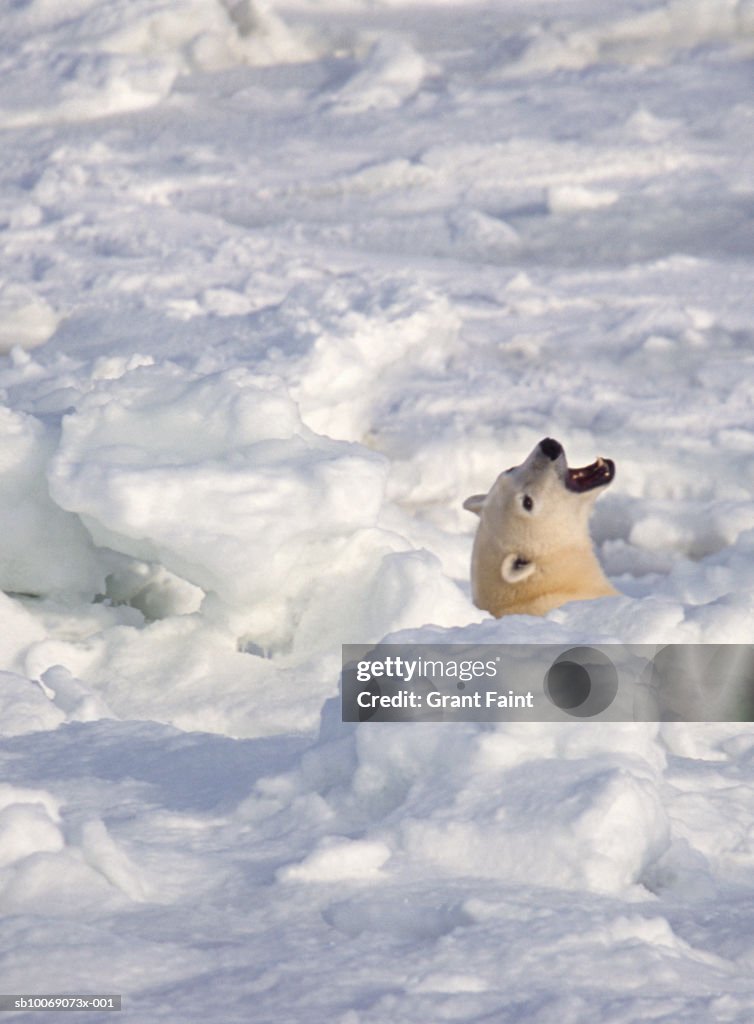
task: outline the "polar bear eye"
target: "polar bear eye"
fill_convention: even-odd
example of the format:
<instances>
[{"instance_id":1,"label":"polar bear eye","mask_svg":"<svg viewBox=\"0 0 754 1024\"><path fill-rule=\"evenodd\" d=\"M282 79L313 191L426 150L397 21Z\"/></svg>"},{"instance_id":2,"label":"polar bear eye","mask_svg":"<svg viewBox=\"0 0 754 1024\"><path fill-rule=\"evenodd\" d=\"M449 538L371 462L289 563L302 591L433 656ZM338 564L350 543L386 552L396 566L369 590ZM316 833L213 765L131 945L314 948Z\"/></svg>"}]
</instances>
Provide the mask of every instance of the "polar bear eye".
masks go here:
<instances>
[{"instance_id":1,"label":"polar bear eye","mask_svg":"<svg viewBox=\"0 0 754 1024\"><path fill-rule=\"evenodd\" d=\"M534 502L532 498L527 494L525 494L522 499L522 507L528 512L533 511L534 506Z\"/></svg>"}]
</instances>

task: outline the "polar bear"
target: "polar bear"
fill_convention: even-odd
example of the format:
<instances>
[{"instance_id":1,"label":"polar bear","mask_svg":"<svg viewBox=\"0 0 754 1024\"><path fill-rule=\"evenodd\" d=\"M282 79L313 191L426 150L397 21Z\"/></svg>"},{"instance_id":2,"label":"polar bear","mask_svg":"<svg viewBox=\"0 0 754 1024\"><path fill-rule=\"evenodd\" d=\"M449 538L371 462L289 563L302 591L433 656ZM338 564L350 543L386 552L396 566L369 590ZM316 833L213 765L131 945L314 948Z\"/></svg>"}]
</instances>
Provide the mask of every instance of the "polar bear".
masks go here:
<instances>
[{"instance_id":1,"label":"polar bear","mask_svg":"<svg viewBox=\"0 0 754 1024\"><path fill-rule=\"evenodd\" d=\"M599 458L592 464L580 469L569 469L562 444L551 438L543 438L521 465L502 472L487 495L472 495L464 503L464 508L477 514L480 520L473 546L471 568L472 594L475 605L498 617L508 614L543 614L567 602L618 594L603 573L592 547L588 522L596 496L614 479L615 467L611 460Z\"/></svg>"}]
</instances>

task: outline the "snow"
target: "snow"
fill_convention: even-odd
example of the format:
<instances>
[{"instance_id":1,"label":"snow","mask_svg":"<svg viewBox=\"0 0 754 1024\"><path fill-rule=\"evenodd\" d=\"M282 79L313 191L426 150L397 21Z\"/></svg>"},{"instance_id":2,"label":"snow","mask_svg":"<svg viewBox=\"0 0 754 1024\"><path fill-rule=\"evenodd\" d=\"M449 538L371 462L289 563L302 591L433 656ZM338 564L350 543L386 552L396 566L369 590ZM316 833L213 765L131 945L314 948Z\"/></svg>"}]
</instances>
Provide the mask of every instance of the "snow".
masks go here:
<instances>
[{"instance_id":1,"label":"snow","mask_svg":"<svg viewBox=\"0 0 754 1024\"><path fill-rule=\"evenodd\" d=\"M0 43L0 398L0 910L0 988L4 993L122 993L125 1021L500 1022L600 1021L747 1024L752 1015L753 735L750 723L341 723L338 692L341 643L750 644L754 617L754 256L752 210L754 5L747 0L513 0L509 2L366 0L31 0L6 6ZM596 504L592 524L597 553L622 596L563 606L544 618L491 619L471 604L467 574L475 519L461 505L546 436L557 436L576 466L604 454L617 462L616 481Z\"/></svg>"}]
</instances>

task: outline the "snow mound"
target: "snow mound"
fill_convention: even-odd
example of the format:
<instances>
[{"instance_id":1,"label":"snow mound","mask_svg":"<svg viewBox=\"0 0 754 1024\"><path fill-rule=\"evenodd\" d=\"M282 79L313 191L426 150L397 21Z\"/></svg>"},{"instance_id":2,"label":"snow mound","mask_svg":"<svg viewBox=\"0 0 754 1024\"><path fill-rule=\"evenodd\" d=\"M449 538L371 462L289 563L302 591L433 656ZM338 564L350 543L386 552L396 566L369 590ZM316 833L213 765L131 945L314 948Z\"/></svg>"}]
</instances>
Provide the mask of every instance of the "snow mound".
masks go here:
<instances>
[{"instance_id":1,"label":"snow mound","mask_svg":"<svg viewBox=\"0 0 754 1024\"><path fill-rule=\"evenodd\" d=\"M335 882L347 880L374 880L380 876L380 869L390 856L390 848L383 843L360 840L333 840L324 842L299 864L287 866L278 872L278 876L281 881L320 882Z\"/></svg>"},{"instance_id":2,"label":"snow mound","mask_svg":"<svg viewBox=\"0 0 754 1024\"><path fill-rule=\"evenodd\" d=\"M740 55L748 57L754 50L754 4L749 0L671 0L646 11L584 29L571 30L567 27L539 28L521 58L506 70L511 74L542 73L560 68L577 70L600 63L623 63L649 66L669 62L676 52L707 44L724 43L731 44Z\"/></svg>"},{"instance_id":3,"label":"snow mound","mask_svg":"<svg viewBox=\"0 0 754 1024\"><path fill-rule=\"evenodd\" d=\"M469 606L464 596L440 573L438 560L378 525L388 467L385 459L358 445L315 434L301 422L296 406L279 380L240 369L202 376L167 363L136 368L112 380L100 380L63 421L60 445L47 470L51 495L61 507L81 517L95 544L146 562L160 564L244 619L250 638L262 649L291 643L294 629L299 647L320 646L336 630L339 644L344 629L377 639L389 624L426 622L435 613L445 624Z\"/></svg>"},{"instance_id":4,"label":"snow mound","mask_svg":"<svg viewBox=\"0 0 754 1024\"><path fill-rule=\"evenodd\" d=\"M24 677L3 671L0 675L0 731L3 736L15 736L38 731L54 729L66 719L65 713L54 705L44 694L41 687Z\"/></svg>"},{"instance_id":5,"label":"snow mound","mask_svg":"<svg viewBox=\"0 0 754 1024\"><path fill-rule=\"evenodd\" d=\"M545 762L506 774L503 793L487 804L465 797L463 814L459 816L456 807L445 808L431 816L405 821L402 828L403 846L410 858L432 869L459 874L462 869L477 876L533 885L544 884L569 889L623 893L642 880L643 872L665 852L669 841L669 823L657 786L628 771L616 768L597 769L594 764L567 765Z\"/></svg>"},{"instance_id":6,"label":"snow mound","mask_svg":"<svg viewBox=\"0 0 754 1024\"><path fill-rule=\"evenodd\" d=\"M4 784L0 787L0 869L38 852L56 852L63 848L64 842L59 826L58 804L50 794L44 791L22 789Z\"/></svg>"},{"instance_id":7,"label":"snow mound","mask_svg":"<svg viewBox=\"0 0 754 1024\"><path fill-rule=\"evenodd\" d=\"M336 437L368 443L377 422L395 400L396 390L404 386L407 376L442 372L449 349L454 346L460 325L458 314L444 296L388 278L374 296L367 295L356 282L333 283L319 300L320 315L324 321L308 351L289 368L293 381L291 390L306 424L315 430ZM290 317L300 316L300 311L291 303Z\"/></svg>"},{"instance_id":8,"label":"snow mound","mask_svg":"<svg viewBox=\"0 0 754 1024\"><path fill-rule=\"evenodd\" d=\"M89 536L77 518L54 504L49 495L45 479L46 464L55 447L57 435L38 418L0 406L0 469L3 481L3 492L0 504L0 589L35 594L87 594L91 596L104 589L104 576Z\"/></svg>"},{"instance_id":9,"label":"snow mound","mask_svg":"<svg viewBox=\"0 0 754 1024\"><path fill-rule=\"evenodd\" d=\"M103 902L113 904L145 900L148 889L128 854L113 838L100 818L86 817L78 823L66 820L64 803L47 790L15 786L4 783L0 785L0 906L7 913L45 908L45 912L69 912L74 908Z\"/></svg>"},{"instance_id":10,"label":"snow mound","mask_svg":"<svg viewBox=\"0 0 754 1024\"><path fill-rule=\"evenodd\" d=\"M137 56L125 57L117 54L68 51L61 51L56 62L51 65L44 54L29 53L23 62L16 62L0 87L0 122L6 129L48 122L50 118L71 121L84 120L143 109L154 105L169 94L178 72L167 62Z\"/></svg>"},{"instance_id":11,"label":"snow mound","mask_svg":"<svg viewBox=\"0 0 754 1024\"><path fill-rule=\"evenodd\" d=\"M540 885L607 893L628 893L642 883L645 873L669 850L670 825L660 788L666 760L656 724L603 725L599 734L587 725L556 727L544 725L482 727L456 724L448 729L416 724L398 729L373 725L357 728L345 739L322 743L307 755L300 775L287 780L302 795L312 786L330 809L325 820L335 820L349 835L356 831L363 837L356 842L326 837L297 864L285 867L282 877L288 881L327 882L356 877L353 860L361 866L360 879L386 880L400 874L486 878L510 884Z\"/></svg>"},{"instance_id":12,"label":"snow mound","mask_svg":"<svg viewBox=\"0 0 754 1024\"><path fill-rule=\"evenodd\" d=\"M107 46L119 52L147 54L151 56L170 57L176 54L182 58L184 69L217 70L241 64L260 66L306 60L312 58L313 52L308 43L289 29L282 20L264 0L181 0L168 5L143 1L140 16L110 22L105 37Z\"/></svg>"},{"instance_id":13,"label":"snow mound","mask_svg":"<svg viewBox=\"0 0 754 1024\"><path fill-rule=\"evenodd\" d=\"M54 332L60 319L47 301L29 288L17 285L7 285L0 290L0 354L6 354L16 347L23 349L31 349L45 343Z\"/></svg>"},{"instance_id":14,"label":"snow mound","mask_svg":"<svg viewBox=\"0 0 754 1024\"><path fill-rule=\"evenodd\" d=\"M432 66L405 38L383 34L370 48L359 68L339 90L333 102L336 111L346 114L357 114L377 110L387 110L398 107L411 98L418 92L427 76L432 73Z\"/></svg>"},{"instance_id":15,"label":"snow mound","mask_svg":"<svg viewBox=\"0 0 754 1024\"><path fill-rule=\"evenodd\" d=\"M307 42L295 36L266 4L257 0L174 0L169 6L156 0L115 0L107 4L84 0L73 6L56 7L43 0L31 0L26 4L15 5L4 20L4 39L0 51L6 64L0 85L0 123L8 127L45 122L51 119L83 120L147 108L161 101L170 93L177 77L192 70L218 70L242 64L263 65L310 59L312 51Z\"/></svg>"}]
</instances>

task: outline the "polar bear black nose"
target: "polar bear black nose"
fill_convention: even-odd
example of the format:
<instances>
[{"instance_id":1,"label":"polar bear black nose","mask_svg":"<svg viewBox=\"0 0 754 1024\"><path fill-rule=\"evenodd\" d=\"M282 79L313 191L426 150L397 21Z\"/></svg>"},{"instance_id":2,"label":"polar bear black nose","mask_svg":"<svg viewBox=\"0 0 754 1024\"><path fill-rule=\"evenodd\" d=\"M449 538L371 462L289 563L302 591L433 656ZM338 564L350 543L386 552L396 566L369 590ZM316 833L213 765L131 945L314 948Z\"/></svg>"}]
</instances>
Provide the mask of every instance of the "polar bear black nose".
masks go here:
<instances>
[{"instance_id":1,"label":"polar bear black nose","mask_svg":"<svg viewBox=\"0 0 754 1024\"><path fill-rule=\"evenodd\" d=\"M551 438L545 438L540 442L539 447L542 452L552 461L556 460L563 452L563 447L559 442Z\"/></svg>"}]
</instances>

